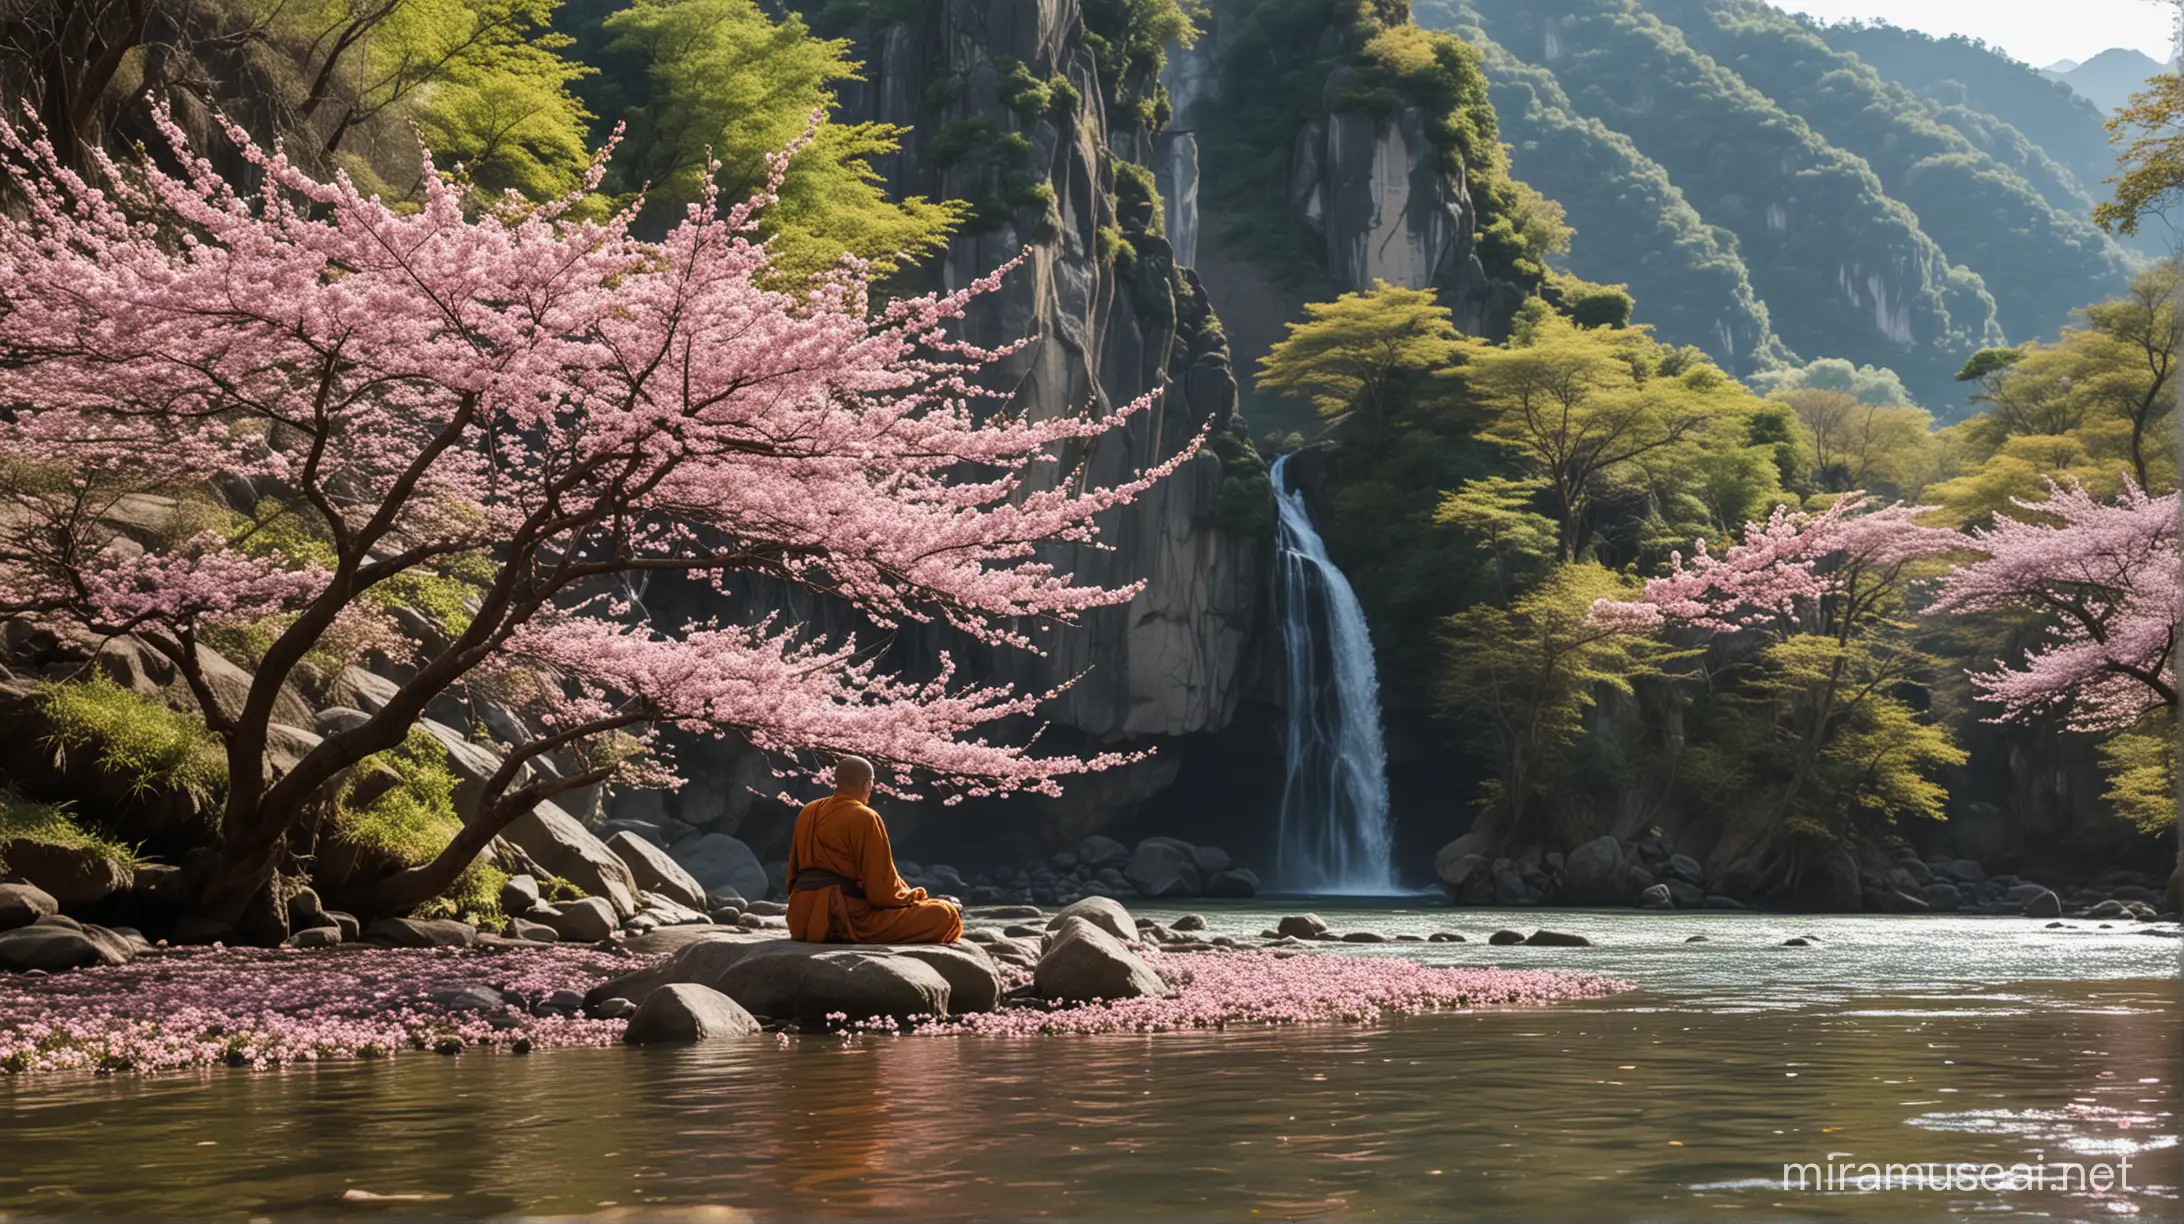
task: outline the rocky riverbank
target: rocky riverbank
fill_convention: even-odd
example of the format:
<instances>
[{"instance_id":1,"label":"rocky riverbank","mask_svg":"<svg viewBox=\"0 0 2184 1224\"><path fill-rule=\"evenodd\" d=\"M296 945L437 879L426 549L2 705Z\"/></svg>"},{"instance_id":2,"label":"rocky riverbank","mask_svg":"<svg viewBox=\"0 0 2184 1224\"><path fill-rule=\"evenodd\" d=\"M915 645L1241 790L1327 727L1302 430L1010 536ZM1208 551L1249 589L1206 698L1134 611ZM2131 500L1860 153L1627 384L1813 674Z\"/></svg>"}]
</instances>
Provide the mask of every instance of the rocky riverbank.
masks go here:
<instances>
[{"instance_id":1,"label":"rocky riverbank","mask_svg":"<svg viewBox=\"0 0 2184 1224\"><path fill-rule=\"evenodd\" d=\"M951 946L798 945L776 930L698 924L583 947L474 935L468 943L403 948L352 943L320 948L142 947L125 962L0 976L0 1071L130 1073L219 1065L263 1068L298 1062L584 1045L694 1041L732 1037L889 1031L935 1036L1142 1032L1254 1025L1373 1021L1387 1015L1453 1008L1542 1004L1611 993L1628 985L1596 974L1428 965L1398 956L1351 957L1324 924L1300 914L1256 942L1206 935L1204 920L1189 916L1163 924L1137 918L1111 899L1093 898L1052 915L1026 906L973 912L965 941Z\"/></svg>"},{"instance_id":2,"label":"rocky riverbank","mask_svg":"<svg viewBox=\"0 0 2184 1224\"><path fill-rule=\"evenodd\" d=\"M2015 873L1991 873L1977 860L1939 855L1923 856L1911 846L1899 846L1883 862L1862 862L1846 850L1814 862L1791 894L1770 898L1765 908L1795 912L1966 913L2050 918L2075 917L2148 922L2177 919L2154 880L2138 872L2116 868L2083 880L2035 880ZM1634 906L1647 909L1744 910L1748 902L1711 888L1700 863L1657 837L1623 840L1604 835L1565 853L1535 850L1513 857L1487 857L1467 838L1450 843L1437 855L1436 873L1454 904L1476 906Z\"/></svg>"}]
</instances>

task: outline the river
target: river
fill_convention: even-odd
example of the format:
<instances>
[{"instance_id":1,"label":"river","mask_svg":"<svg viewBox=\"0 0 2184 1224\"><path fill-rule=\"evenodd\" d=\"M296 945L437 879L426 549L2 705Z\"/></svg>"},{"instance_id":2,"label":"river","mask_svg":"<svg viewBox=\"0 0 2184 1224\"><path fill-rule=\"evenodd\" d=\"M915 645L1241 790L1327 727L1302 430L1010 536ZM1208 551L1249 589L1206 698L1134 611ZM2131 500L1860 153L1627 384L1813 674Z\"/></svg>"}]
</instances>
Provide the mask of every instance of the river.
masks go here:
<instances>
[{"instance_id":1,"label":"river","mask_svg":"<svg viewBox=\"0 0 2184 1224\"><path fill-rule=\"evenodd\" d=\"M140 1077L0 1077L0 1216L574 1216L735 1207L763 1219L1229 1219L1300 1216L1459 1220L1794 1219L2173 1219L2179 1214L2177 1092L2184 1068L2177 941L2140 925L1986 918L1319 908L1336 930L1465 931L1469 944L1357 945L1337 955L1413 955L1439 963L1584 968L1636 982L1637 991L1542 1009L1424 1015L1374 1025L1112 1037L757 1039L684 1049L566 1049ZM2040 1165L2072 1186L2012 1187L2003 1176L1863 1190L1856 1169L1862 1163ZM1482 937L1496 927L1544 925L1589 935L1596 948L1490 948ZM1848 1165L1841 1190L1784 1189L1784 1164ZM1256 934L1278 910L1200 907L1216 933ZM2129 1185L2098 1193L2081 1182L2126 1160Z\"/></svg>"}]
</instances>

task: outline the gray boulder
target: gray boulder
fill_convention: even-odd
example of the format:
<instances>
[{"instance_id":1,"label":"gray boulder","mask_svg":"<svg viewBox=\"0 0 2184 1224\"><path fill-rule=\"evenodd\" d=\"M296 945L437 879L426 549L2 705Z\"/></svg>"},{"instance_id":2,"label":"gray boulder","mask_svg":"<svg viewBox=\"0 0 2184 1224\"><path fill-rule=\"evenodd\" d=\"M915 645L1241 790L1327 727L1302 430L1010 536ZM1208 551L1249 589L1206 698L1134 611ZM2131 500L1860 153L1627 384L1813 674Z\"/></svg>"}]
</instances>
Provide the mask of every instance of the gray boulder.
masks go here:
<instances>
[{"instance_id":1,"label":"gray boulder","mask_svg":"<svg viewBox=\"0 0 2184 1224\"><path fill-rule=\"evenodd\" d=\"M1200 845L1193 847L1192 852L1194 863L1201 877L1205 878L1230 870L1234 865L1232 857L1226 851L1214 846Z\"/></svg>"},{"instance_id":2,"label":"gray boulder","mask_svg":"<svg viewBox=\"0 0 2184 1224\"><path fill-rule=\"evenodd\" d=\"M1525 939L1524 944L1528 946L1572 947L1588 947L1593 946L1588 938L1579 934L1545 929L1539 929Z\"/></svg>"},{"instance_id":3,"label":"gray boulder","mask_svg":"<svg viewBox=\"0 0 2184 1224\"><path fill-rule=\"evenodd\" d=\"M545 915L542 910L531 911L546 925L555 930L563 941L591 943L611 938L619 924L614 909L605 899L595 896L561 903L552 908L557 912Z\"/></svg>"},{"instance_id":4,"label":"gray boulder","mask_svg":"<svg viewBox=\"0 0 2184 1224\"><path fill-rule=\"evenodd\" d=\"M547 943L559 942L560 937L559 932L547 924L520 917L511 917L504 934L509 938L532 942Z\"/></svg>"},{"instance_id":5,"label":"gray boulder","mask_svg":"<svg viewBox=\"0 0 2184 1224\"><path fill-rule=\"evenodd\" d=\"M503 912L513 915L527 913L541 903L540 888L535 878L528 874L517 874L510 877L502 887L499 898Z\"/></svg>"},{"instance_id":6,"label":"gray boulder","mask_svg":"<svg viewBox=\"0 0 2184 1224\"><path fill-rule=\"evenodd\" d=\"M1975 860L1961 858L1952 861L1948 868L1948 874L1960 884L1977 884L1987 879L1983 866Z\"/></svg>"},{"instance_id":7,"label":"gray boulder","mask_svg":"<svg viewBox=\"0 0 2184 1224\"><path fill-rule=\"evenodd\" d=\"M949 1011L955 1014L992 1011L998 1006L1003 984L994 960L981 945L960 942L946 945L934 944L892 945L887 948L890 954L922 962L937 971L949 986Z\"/></svg>"},{"instance_id":8,"label":"gray boulder","mask_svg":"<svg viewBox=\"0 0 2184 1224\"><path fill-rule=\"evenodd\" d=\"M1140 896L1151 898L1194 896L1202 891L1202 880L1191 848L1172 839L1157 838L1141 841L1123 869L1124 876Z\"/></svg>"},{"instance_id":9,"label":"gray boulder","mask_svg":"<svg viewBox=\"0 0 2184 1224\"><path fill-rule=\"evenodd\" d=\"M762 900L769 894L768 873L746 843L723 833L708 833L684 838L669 850L670 857L717 903L731 894L738 899Z\"/></svg>"},{"instance_id":10,"label":"gray boulder","mask_svg":"<svg viewBox=\"0 0 2184 1224\"><path fill-rule=\"evenodd\" d=\"M1644 891L1639 902L1641 908L1650 909L1673 909L1677 904L1669 885L1659 882Z\"/></svg>"},{"instance_id":11,"label":"gray boulder","mask_svg":"<svg viewBox=\"0 0 2184 1224\"><path fill-rule=\"evenodd\" d=\"M363 929L363 939L399 947L467 947L477 942L477 929L469 924L447 919L420 919L394 917L376 919Z\"/></svg>"},{"instance_id":12,"label":"gray boulder","mask_svg":"<svg viewBox=\"0 0 2184 1224\"><path fill-rule=\"evenodd\" d=\"M742 1005L716 990L696 983L676 983L657 988L646 997L630 1019L622 1040L631 1044L688 1043L751 1035L761 1032L759 1022Z\"/></svg>"},{"instance_id":13,"label":"gray boulder","mask_svg":"<svg viewBox=\"0 0 2184 1224\"><path fill-rule=\"evenodd\" d=\"M1574 905L1615 905L1623 899L1621 891L1625 876L1622 847L1612 836L1603 836L1580 845L1567 856L1562 874L1562 901Z\"/></svg>"},{"instance_id":14,"label":"gray boulder","mask_svg":"<svg viewBox=\"0 0 2184 1224\"><path fill-rule=\"evenodd\" d=\"M136 950L127 940L104 928L86 925L78 927L49 922L39 922L0 933L0 971L25 972L36 970L51 972L102 965L120 965L134 958Z\"/></svg>"},{"instance_id":15,"label":"gray boulder","mask_svg":"<svg viewBox=\"0 0 2184 1224\"><path fill-rule=\"evenodd\" d=\"M59 913L58 903L53 896L33 884L20 882L0 883L0 932L30 925L39 918Z\"/></svg>"},{"instance_id":16,"label":"gray boulder","mask_svg":"<svg viewBox=\"0 0 2184 1224\"><path fill-rule=\"evenodd\" d=\"M339 928L334 926L313 926L296 931L283 940L282 946L301 949L321 949L339 946L342 941L342 934Z\"/></svg>"},{"instance_id":17,"label":"gray boulder","mask_svg":"<svg viewBox=\"0 0 2184 1224\"><path fill-rule=\"evenodd\" d=\"M1125 907L1119 902L1107 897L1090 896L1071 904L1059 912L1045 924L1045 929L1053 932L1069 919L1079 918L1089 922L1125 942L1137 940L1137 932L1134 920Z\"/></svg>"},{"instance_id":18,"label":"gray boulder","mask_svg":"<svg viewBox=\"0 0 2184 1224\"><path fill-rule=\"evenodd\" d=\"M1330 936L1330 928L1318 915L1308 913L1283 916L1275 925L1278 936L1301 939L1324 939Z\"/></svg>"},{"instance_id":19,"label":"gray boulder","mask_svg":"<svg viewBox=\"0 0 2184 1224\"><path fill-rule=\"evenodd\" d=\"M1702 870L1697 861L1686 855L1677 853L1671 855L1666 864L1666 874L1672 879L1695 885L1703 884Z\"/></svg>"},{"instance_id":20,"label":"gray boulder","mask_svg":"<svg viewBox=\"0 0 2184 1224\"><path fill-rule=\"evenodd\" d=\"M627 866L640 891L659 894L681 905L702 911L708 904L705 888L664 850L627 829L614 833L605 844Z\"/></svg>"},{"instance_id":21,"label":"gray boulder","mask_svg":"<svg viewBox=\"0 0 2184 1224\"><path fill-rule=\"evenodd\" d=\"M1962 903L1961 893L1954 884L1938 880L1922 889L1921 898L1931 910L1942 912L1956 911Z\"/></svg>"},{"instance_id":22,"label":"gray boulder","mask_svg":"<svg viewBox=\"0 0 2184 1224\"><path fill-rule=\"evenodd\" d=\"M1260 881L1253 871L1243 868L1233 868L1218 872L1207 878L1205 882L1205 895L1210 897L1238 899L1255 897L1260 887Z\"/></svg>"},{"instance_id":23,"label":"gray boulder","mask_svg":"<svg viewBox=\"0 0 2184 1224\"><path fill-rule=\"evenodd\" d=\"M2036 894L2022 901L2022 916L2037 918L2056 918L2062 914L2062 905L2059 896L2051 890L2043 889Z\"/></svg>"},{"instance_id":24,"label":"gray boulder","mask_svg":"<svg viewBox=\"0 0 2184 1224\"><path fill-rule=\"evenodd\" d=\"M860 946L829 946L779 940L753 947L721 973L715 987L756 1014L810 1024L824 1023L838 1014L852 1021L880 1018L901 1019L949 1014L952 994L947 978L929 963L890 951Z\"/></svg>"},{"instance_id":25,"label":"gray boulder","mask_svg":"<svg viewBox=\"0 0 2184 1224\"><path fill-rule=\"evenodd\" d=\"M1164 997L1171 992L1163 979L1110 932L1082 918L1068 917L1062 921L1034 969L1034 986L1040 996L1048 1000L1078 1002L1144 997Z\"/></svg>"},{"instance_id":26,"label":"gray boulder","mask_svg":"<svg viewBox=\"0 0 2184 1224\"><path fill-rule=\"evenodd\" d=\"M1083 840L1076 849L1078 864L1096 873L1102 869L1120 869L1131 857L1130 849L1114 839L1099 835L1092 835Z\"/></svg>"},{"instance_id":27,"label":"gray boulder","mask_svg":"<svg viewBox=\"0 0 2184 1224\"><path fill-rule=\"evenodd\" d=\"M618 919L634 914L637 883L629 868L616 854L572 816L551 802L542 802L507 826L501 836L528 854L541 868L577 886L591 897L608 900Z\"/></svg>"}]
</instances>

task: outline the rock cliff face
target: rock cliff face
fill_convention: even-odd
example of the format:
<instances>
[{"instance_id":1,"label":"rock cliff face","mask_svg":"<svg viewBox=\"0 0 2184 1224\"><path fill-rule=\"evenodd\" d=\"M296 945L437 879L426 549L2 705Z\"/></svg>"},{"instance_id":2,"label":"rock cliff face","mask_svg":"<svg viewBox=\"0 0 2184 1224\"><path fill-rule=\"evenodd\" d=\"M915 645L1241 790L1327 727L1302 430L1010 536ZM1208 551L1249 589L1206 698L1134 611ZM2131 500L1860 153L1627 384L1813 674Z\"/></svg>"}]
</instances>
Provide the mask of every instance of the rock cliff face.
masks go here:
<instances>
[{"instance_id":1,"label":"rock cliff face","mask_svg":"<svg viewBox=\"0 0 2184 1224\"><path fill-rule=\"evenodd\" d=\"M1177 453L1202 429L1231 429L1237 392L1226 337L1188 263L1195 240L1195 148L1187 135L1161 136L1109 94L1074 0L935 0L914 20L865 19L847 28L865 79L846 88L840 120L893 123L910 129L900 152L879 165L893 191L969 201L978 211L930 274L941 288L961 287L1023 252L1026 260L964 320L967 338L986 345L1031 336L1033 341L991 371L1014 395L1014 408L1037 415L1108 411L1155 392L1153 407L1080 461L1089 480L1110 483ZM905 668L951 650L970 676L1039 690L1077 681L1046 707L1052 750L1161 741L1223 730L1235 714L1261 632L1263 538L1214 521L1229 470L1209 451L1103 526L1102 549L1056 549L1056 566L1103 585L1146 584L1131 604L1092 615L1080 628L1042 630L1043 655L989 649L925 626L904 627L893 654ZM1079 783L1063 801L1013 801L1002 814L971 806L918 816L890 807L890 822L945 842L1004 826L1047 850L1070 844L1173 780L1178 761L1165 753L1140 765ZM677 755L691 783L678 792L619 795L614 813L739 832L764 855L779 841L786 809L754 797L751 788L774 789L757 754L732 746L689 744ZM861 629L841 607L758 588L737 592L738 612L778 609L832 635ZM726 612L713 594L654 589L647 602L707 615ZM1029 108L1021 95L1024 80L1044 84L1048 105ZM1159 208L1132 185L1149 177L1163 183Z\"/></svg>"}]
</instances>

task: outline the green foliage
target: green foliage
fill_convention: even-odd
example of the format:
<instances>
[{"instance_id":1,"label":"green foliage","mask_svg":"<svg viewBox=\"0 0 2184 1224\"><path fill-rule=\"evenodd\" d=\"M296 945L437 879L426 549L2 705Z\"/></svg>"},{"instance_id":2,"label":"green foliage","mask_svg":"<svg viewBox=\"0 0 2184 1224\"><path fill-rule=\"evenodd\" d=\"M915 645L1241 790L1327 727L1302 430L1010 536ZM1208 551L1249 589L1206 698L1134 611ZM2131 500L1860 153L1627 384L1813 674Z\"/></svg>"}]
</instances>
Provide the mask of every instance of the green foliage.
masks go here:
<instances>
[{"instance_id":1,"label":"green foliage","mask_svg":"<svg viewBox=\"0 0 2184 1224\"><path fill-rule=\"evenodd\" d=\"M1462 349L1448 309L1438 304L1431 291L1407 289L1378 280L1368 292L1343 294L1333 302L1308 304L1305 321L1289 324L1287 336L1262 359L1256 385L1258 390L1310 399L1324 419L1340 422L1357 416L1366 429L1385 426L1398 382L1447 367Z\"/></svg>"},{"instance_id":2,"label":"green foliage","mask_svg":"<svg viewBox=\"0 0 2184 1224\"><path fill-rule=\"evenodd\" d=\"M1538 54L1577 112L1618 132L1665 171L1705 220L1731 234L1776 332L1791 348L1895 368L1930 402L1943 403L1956 390L1951 378L1968 352L2000 339L1993 300L1976 274L1954 263L1862 159L1836 146L1716 60L1702 55L1633 0L1578 0L1549 9L1526 0L1474 0L1484 31L1511 53Z\"/></svg>"},{"instance_id":3,"label":"green foliage","mask_svg":"<svg viewBox=\"0 0 2184 1224\"><path fill-rule=\"evenodd\" d=\"M991 189L971 204L966 227L976 233L994 229L1008 222L1020 208L1039 208L1051 213L1055 199L1050 183L1035 178L1024 168L1032 148L1028 137L1005 129L985 115L950 121L937 132L927 150L933 166L970 176L973 181L989 185Z\"/></svg>"},{"instance_id":4,"label":"green foliage","mask_svg":"<svg viewBox=\"0 0 2184 1224\"><path fill-rule=\"evenodd\" d=\"M1919 225L1955 261L1979 275L1995 298L1998 319L2010 335L2046 332L2067 322L2072 305L2114 291L2129 274L2123 254L2082 215L2058 210L2018 173L1994 160L1957 130L1941 122L1911 91L1889 83L1853 56L1839 53L1785 12L1756 0L1653 0L1648 9L1679 30L1690 46L1739 76L1789 113L1803 119L1821 138L1870 165L1889 194L1916 213Z\"/></svg>"},{"instance_id":5,"label":"green foliage","mask_svg":"<svg viewBox=\"0 0 2184 1224\"><path fill-rule=\"evenodd\" d=\"M1229 430L1216 430L1209 436L1206 446L1222 462L1222 480L1218 490L1214 521L1220 529L1240 538L1260 540L1271 535L1277 522L1273 488L1266 462L1240 433Z\"/></svg>"},{"instance_id":6,"label":"green foliage","mask_svg":"<svg viewBox=\"0 0 2184 1224\"><path fill-rule=\"evenodd\" d=\"M2150 833L2163 833L2173 828L2178 820L2177 747L2174 717L2165 711L2148 717L2135 727L2104 740L2098 747L2108 783L2104 795L2119 817Z\"/></svg>"},{"instance_id":7,"label":"green foliage","mask_svg":"<svg viewBox=\"0 0 2184 1224\"><path fill-rule=\"evenodd\" d=\"M2097 204L2093 218L2104 229L2127 235L2137 234L2146 217L2163 215L2184 191L2184 112L2184 77L2167 74L2150 79L2147 91L2134 96L2130 104L2106 125L2112 139L2123 145L2113 199Z\"/></svg>"},{"instance_id":8,"label":"green foliage","mask_svg":"<svg viewBox=\"0 0 2184 1224\"><path fill-rule=\"evenodd\" d=\"M1148 135L1157 134L1170 116L1170 105L1159 79L1165 60L1165 47L1171 43L1187 47L1194 44L1198 28L1191 10L1178 0L1087 0L1081 7L1083 18L1081 37L1092 55L1109 108L1110 121L1117 126L1135 126Z\"/></svg>"},{"instance_id":9,"label":"green foliage","mask_svg":"<svg viewBox=\"0 0 2184 1224\"><path fill-rule=\"evenodd\" d=\"M66 850L90 851L128 870L140 864L136 849L82 828L70 813L68 804L47 804L25 799L9 788L0 785L0 872L5 872L7 847L13 843L35 844Z\"/></svg>"},{"instance_id":10,"label":"green foliage","mask_svg":"<svg viewBox=\"0 0 2184 1224\"><path fill-rule=\"evenodd\" d=\"M1603 692L1631 693L1634 679L1653 673L1668 651L1656 638L1602 626L1590 617L1595 601L1636 598L1638 583L1591 564L1572 564L1554 568L1536 587L1514 598L1506 609L1490 604L1477 604L1446 619L1441 636L1437 686L1443 709L1496 760L1496 784L1488 791L1514 825L1531 802L1558 780L1585 730L1585 716ZM1620 773L1622 769L1602 770L1596 756L1594 774Z\"/></svg>"},{"instance_id":11,"label":"green foliage","mask_svg":"<svg viewBox=\"0 0 2184 1224\"><path fill-rule=\"evenodd\" d=\"M617 12L572 16L578 46L604 68L596 83L586 83L587 98L603 124L626 122L629 132L610 174L610 186L625 193L647 184L647 218L660 226L699 196L709 176L729 201L741 200L765 184L768 156L803 134L813 110L833 108L836 84L858 78L845 41L816 39L794 15L776 23L751 0L638 0ZM793 160L779 200L760 219L785 273L793 277L831 268L845 251L871 261L882 276L940 248L968 210L957 203L888 198L872 160L895 152L903 132L888 124L825 124Z\"/></svg>"},{"instance_id":12,"label":"green foliage","mask_svg":"<svg viewBox=\"0 0 2184 1224\"><path fill-rule=\"evenodd\" d=\"M227 765L223 746L196 715L181 713L99 676L80 682L44 684L37 693L41 712L50 728L46 742L59 754L88 752L102 772L128 779L133 794L163 793L189 796L199 807L207 807L227 785Z\"/></svg>"},{"instance_id":13,"label":"green foliage","mask_svg":"<svg viewBox=\"0 0 2184 1224\"><path fill-rule=\"evenodd\" d=\"M1891 406L1910 406L1914 401L1894 370L1870 365L1860 366L1842 358L1820 358L1801 366L1793 366L1752 375L1747 381L1764 395L1808 388L1847 394L1867 404Z\"/></svg>"},{"instance_id":14,"label":"green foliage","mask_svg":"<svg viewBox=\"0 0 2184 1224\"><path fill-rule=\"evenodd\" d=\"M350 807L345 794L336 798L333 835L351 844L379 852L407 867L427 863L444 850L463 825L453 803L458 781L450 768L447 749L427 730L412 727L401 746L365 759L352 774L361 776L376 765L390 769L399 780L363 807ZM417 911L422 917L457 917L483 925L496 925L503 918L497 897L509 875L482 857L463 871L445 893Z\"/></svg>"},{"instance_id":15,"label":"green foliage","mask_svg":"<svg viewBox=\"0 0 2184 1224\"><path fill-rule=\"evenodd\" d=\"M1939 444L1931 433L1932 417L1921 408L1875 405L1840 391L1805 388L1779 392L1773 397L1794 413L1811 453L1813 487L1820 492L1839 493L1861 490L1893 501L1915 496L1934 466L1932 453Z\"/></svg>"},{"instance_id":16,"label":"green foliage","mask_svg":"<svg viewBox=\"0 0 2184 1224\"><path fill-rule=\"evenodd\" d=\"M1060 124L1073 115L1080 100L1078 93L1065 77L1057 73L1044 81L1039 80L1023 62L1013 57L1004 56L994 59L994 66L999 74L996 87L1000 101L1027 125L1047 117Z\"/></svg>"},{"instance_id":17,"label":"green foliage","mask_svg":"<svg viewBox=\"0 0 2184 1224\"><path fill-rule=\"evenodd\" d=\"M1629 325L1635 304L1627 286L1596 284L1563 272L1549 272L1542 282L1541 297L1580 327L1622 328Z\"/></svg>"}]
</instances>

